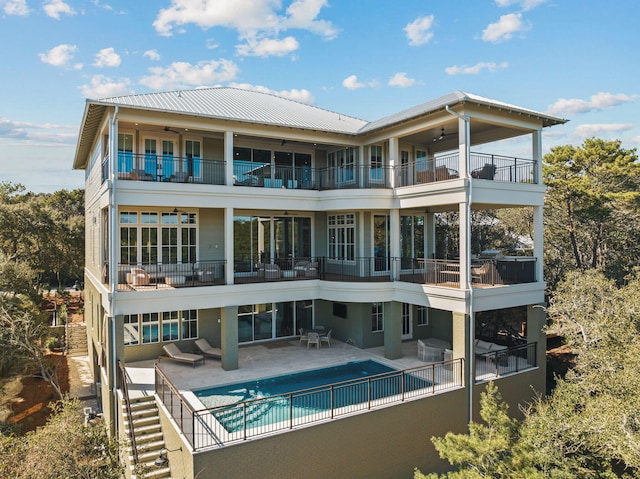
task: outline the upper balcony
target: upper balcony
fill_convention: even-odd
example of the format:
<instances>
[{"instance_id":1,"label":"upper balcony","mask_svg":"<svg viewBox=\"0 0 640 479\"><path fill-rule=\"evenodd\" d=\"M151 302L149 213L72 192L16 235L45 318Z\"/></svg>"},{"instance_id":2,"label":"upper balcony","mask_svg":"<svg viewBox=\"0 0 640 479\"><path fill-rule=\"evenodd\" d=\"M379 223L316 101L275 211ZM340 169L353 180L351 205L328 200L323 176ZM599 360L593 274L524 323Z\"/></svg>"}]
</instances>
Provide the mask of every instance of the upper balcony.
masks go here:
<instances>
[{"instance_id":1,"label":"upper balcony","mask_svg":"<svg viewBox=\"0 0 640 479\"><path fill-rule=\"evenodd\" d=\"M231 184L235 186L303 190L362 189L403 187L443 181L459 178L459 156L457 152L431 159L417 161L391 167L387 166L351 165L336 167L313 168L308 166L299 167L249 163L242 161L233 162L233 181L227 181L225 161L201 158L127 153L119 152L116 166L116 176L119 180L192 184L219 185ZM537 166L534 160L483 153L470 153L470 170L472 178L503 182L536 184L540 182L536 174ZM102 182L107 180L109 157L104 157L102 164Z\"/></svg>"},{"instance_id":2,"label":"upper balcony","mask_svg":"<svg viewBox=\"0 0 640 479\"><path fill-rule=\"evenodd\" d=\"M278 259L262 262L258 259L239 259L234 262L233 282L227 282L225 260L181 264L118 264L118 291L130 291L166 290L177 288L288 281L316 280L346 282L390 282L397 281L454 288L460 288L460 262L452 260L413 258L364 258L342 259L320 257L314 258ZM535 282L536 257L524 256L474 262L471 267L471 287L487 287L531 283ZM108 268L105 264L103 282L107 284Z\"/></svg>"}]
</instances>

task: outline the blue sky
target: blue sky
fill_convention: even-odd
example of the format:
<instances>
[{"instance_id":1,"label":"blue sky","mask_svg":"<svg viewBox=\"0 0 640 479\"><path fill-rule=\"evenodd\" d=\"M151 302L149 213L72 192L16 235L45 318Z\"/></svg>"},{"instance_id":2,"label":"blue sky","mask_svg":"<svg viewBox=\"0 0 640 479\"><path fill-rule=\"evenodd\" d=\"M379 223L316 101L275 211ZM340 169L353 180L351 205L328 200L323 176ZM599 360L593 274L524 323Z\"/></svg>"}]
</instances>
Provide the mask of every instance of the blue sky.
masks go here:
<instances>
[{"instance_id":1,"label":"blue sky","mask_svg":"<svg viewBox=\"0 0 640 479\"><path fill-rule=\"evenodd\" d=\"M545 152L555 145L580 145L588 136L621 140L623 148L637 148L640 143L640 67L640 35L637 31L640 3L636 0L605 2L589 0L401 0L154 0L0 0L0 63L3 72L0 93L0 180L24 184L28 191L43 192L84 187L84 173L71 169L85 99L221 85L259 89L371 121L456 90L461 90L570 119L566 125L545 130L543 138Z\"/></svg>"}]
</instances>

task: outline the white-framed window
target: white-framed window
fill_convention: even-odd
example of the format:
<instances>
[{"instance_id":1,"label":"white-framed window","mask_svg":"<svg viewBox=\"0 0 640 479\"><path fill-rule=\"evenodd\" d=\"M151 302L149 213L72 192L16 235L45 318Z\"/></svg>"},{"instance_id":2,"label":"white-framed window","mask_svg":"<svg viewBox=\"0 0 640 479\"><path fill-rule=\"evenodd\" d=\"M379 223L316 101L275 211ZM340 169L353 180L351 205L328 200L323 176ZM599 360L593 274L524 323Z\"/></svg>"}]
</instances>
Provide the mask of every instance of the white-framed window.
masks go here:
<instances>
[{"instance_id":1,"label":"white-framed window","mask_svg":"<svg viewBox=\"0 0 640 479\"><path fill-rule=\"evenodd\" d=\"M159 313L143 313L141 318L142 326L142 344L155 343L159 343Z\"/></svg>"},{"instance_id":2,"label":"white-framed window","mask_svg":"<svg viewBox=\"0 0 640 479\"><path fill-rule=\"evenodd\" d=\"M355 260L355 213L342 214L328 215L328 244L329 258L334 259L338 259Z\"/></svg>"},{"instance_id":3,"label":"white-framed window","mask_svg":"<svg viewBox=\"0 0 640 479\"><path fill-rule=\"evenodd\" d=\"M182 312L182 322L181 327L182 335L182 339L193 339L198 338L198 319L197 310L186 310Z\"/></svg>"},{"instance_id":4,"label":"white-framed window","mask_svg":"<svg viewBox=\"0 0 640 479\"><path fill-rule=\"evenodd\" d=\"M384 330L384 303L378 302L372 303L371 316L371 332L380 332Z\"/></svg>"},{"instance_id":5,"label":"white-framed window","mask_svg":"<svg viewBox=\"0 0 640 479\"><path fill-rule=\"evenodd\" d=\"M124 346L136 346L141 344L140 335L140 331L142 331L142 344L147 344L176 341L179 339L194 339L198 338L198 315L197 310L187 310L183 311L175 311L161 312L127 315L124 316ZM158 334L161 330L162 334Z\"/></svg>"},{"instance_id":6,"label":"white-framed window","mask_svg":"<svg viewBox=\"0 0 640 479\"><path fill-rule=\"evenodd\" d=\"M168 264L197 262L198 213L164 212L152 211L150 212L121 212L119 216L120 220L120 264L136 264L140 261L144 264L155 264L159 263Z\"/></svg>"},{"instance_id":7,"label":"white-framed window","mask_svg":"<svg viewBox=\"0 0 640 479\"><path fill-rule=\"evenodd\" d=\"M417 325L420 326L425 326L429 324L428 309L428 307L420 305L418 306L417 307Z\"/></svg>"},{"instance_id":8,"label":"white-framed window","mask_svg":"<svg viewBox=\"0 0 640 479\"><path fill-rule=\"evenodd\" d=\"M372 145L370 148L370 166L371 164L370 177L371 181L378 182L382 182L384 179L383 167L382 146L380 145Z\"/></svg>"},{"instance_id":9,"label":"white-framed window","mask_svg":"<svg viewBox=\"0 0 640 479\"><path fill-rule=\"evenodd\" d=\"M175 341L179 339L179 312L177 311L162 312L162 341L164 342Z\"/></svg>"},{"instance_id":10,"label":"white-framed window","mask_svg":"<svg viewBox=\"0 0 640 479\"><path fill-rule=\"evenodd\" d=\"M139 318L137 314L132 315L124 315L124 346L133 346L139 344Z\"/></svg>"}]
</instances>

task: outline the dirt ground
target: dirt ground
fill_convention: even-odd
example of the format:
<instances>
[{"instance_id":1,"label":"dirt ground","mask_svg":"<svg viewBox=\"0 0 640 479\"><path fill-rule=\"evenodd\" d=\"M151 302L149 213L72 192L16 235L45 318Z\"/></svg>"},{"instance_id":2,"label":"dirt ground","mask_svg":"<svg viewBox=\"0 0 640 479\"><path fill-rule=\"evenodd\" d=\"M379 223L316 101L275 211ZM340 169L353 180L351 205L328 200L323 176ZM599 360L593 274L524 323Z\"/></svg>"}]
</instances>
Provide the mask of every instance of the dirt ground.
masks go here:
<instances>
[{"instance_id":1,"label":"dirt ground","mask_svg":"<svg viewBox=\"0 0 640 479\"><path fill-rule=\"evenodd\" d=\"M22 433L33 430L45 424L51 412L50 405L58 399L48 382L33 375L20 376L0 382L0 421L4 422L15 427L16 431ZM83 322L83 296L81 292L71 292L66 301L68 314L68 322ZM58 380L63 393L69 393L69 371L66 356L61 352L51 352L50 358L51 362L60 362L58 369ZM50 294L43 297L41 309L48 312L59 310L65 300L62 296Z\"/></svg>"}]
</instances>

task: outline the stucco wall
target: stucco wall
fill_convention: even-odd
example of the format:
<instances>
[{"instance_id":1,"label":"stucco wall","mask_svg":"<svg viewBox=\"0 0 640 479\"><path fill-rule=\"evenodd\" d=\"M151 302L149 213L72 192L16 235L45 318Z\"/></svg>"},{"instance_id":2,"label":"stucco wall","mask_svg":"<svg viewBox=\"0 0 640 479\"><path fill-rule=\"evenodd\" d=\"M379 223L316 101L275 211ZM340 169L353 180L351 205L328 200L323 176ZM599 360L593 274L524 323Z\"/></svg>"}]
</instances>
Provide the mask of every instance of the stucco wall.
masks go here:
<instances>
[{"instance_id":1,"label":"stucco wall","mask_svg":"<svg viewBox=\"0 0 640 479\"><path fill-rule=\"evenodd\" d=\"M450 430L466 432L465 397L464 389L444 394L350 417L332 420L327 423L197 453L192 456L186 449L170 453L172 476L190 478L199 473L199 477L218 477L229 479L255 477L264 478L296 478L315 479L364 477L371 479L410 479L416 466L424 472L447 470L448 464L439 458L430 440L431 436L442 436ZM170 421L161 413L167 449L176 449L183 444L177 434L169 429Z\"/></svg>"}]
</instances>

